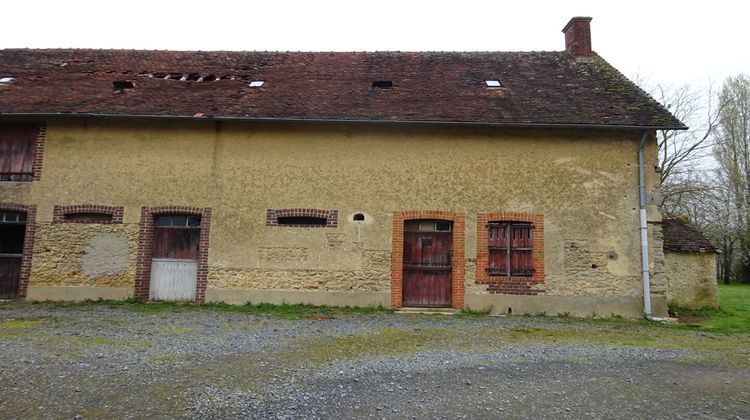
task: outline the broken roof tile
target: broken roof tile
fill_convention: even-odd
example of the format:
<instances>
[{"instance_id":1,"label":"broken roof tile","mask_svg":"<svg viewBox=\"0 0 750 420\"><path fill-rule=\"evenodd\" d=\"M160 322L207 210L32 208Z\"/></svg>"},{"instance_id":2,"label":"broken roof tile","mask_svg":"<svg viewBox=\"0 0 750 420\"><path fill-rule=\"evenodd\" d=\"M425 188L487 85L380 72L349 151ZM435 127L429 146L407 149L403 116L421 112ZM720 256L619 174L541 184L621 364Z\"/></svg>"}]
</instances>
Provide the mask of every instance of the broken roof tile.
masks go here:
<instances>
[{"instance_id":1,"label":"broken roof tile","mask_svg":"<svg viewBox=\"0 0 750 420\"><path fill-rule=\"evenodd\" d=\"M304 52L204 52L58 49L52 50L0 49L0 68L24 83L0 89L0 114L86 114L190 117L208 104L217 118L313 120L345 120L467 123L509 125L583 125L640 128L686 128L679 120L596 54L591 60L576 60L568 52L376 52L372 53ZM112 74L128 74L137 81L137 87L127 95L112 95ZM398 80L398 88L383 95L372 90L373 80ZM251 94L248 81L265 80L269 87ZM496 80L497 75L503 75L501 90L486 89L485 80ZM217 83L196 83L204 75L213 75Z\"/></svg>"}]
</instances>

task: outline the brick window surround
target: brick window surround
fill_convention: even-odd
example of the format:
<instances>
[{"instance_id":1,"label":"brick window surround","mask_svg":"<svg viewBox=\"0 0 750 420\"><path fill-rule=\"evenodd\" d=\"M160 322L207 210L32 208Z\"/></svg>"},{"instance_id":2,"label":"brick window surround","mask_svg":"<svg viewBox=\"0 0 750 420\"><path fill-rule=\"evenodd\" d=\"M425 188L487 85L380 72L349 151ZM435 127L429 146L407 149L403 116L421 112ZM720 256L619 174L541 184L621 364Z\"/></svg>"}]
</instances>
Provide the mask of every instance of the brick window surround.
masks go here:
<instances>
[{"instance_id":1,"label":"brick window surround","mask_svg":"<svg viewBox=\"0 0 750 420\"><path fill-rule=\"evenodd\" d=\"M43 160L47 131L47 126L43 123L21 123L24 125L32 125L37 127L37 130L34 147L32 167L31 181L41 181L41 175Z\"/></svg>"},{"instance_id":2,"label":"brick window surround","mask_svg":"<svg viewBox=\"0 0 750 420\"><path fill-rule=\"evenodd\" d=\"M417 211L393 212L393 218L391 284L391 304L393 308L399 308L403 306L403 265L404 243L404 222L408 220L424 219L449 221L453 222L452 233L453 254L451 262L452 266L451 305L453 309L462 309L464 305L464 289L465 269L464 265L465 245L465 223L464 214L444 211L423 210Z\"/></svg>"},{"instance_id":3,"label":"brick window surround","mask_svg":"<svg viewBox=\"0 0 750 420\"><path fill-rule=\"evenodd\" d=\"M521 295L534 295L544 292L539 286L544 283L544 215L508 212L494 212L477 214L477 247L476 284L487 284L489 293ZM491 222L512 222L531 223L533 228L532 235L532 261L534 270L532 276L489 275L488 270L489 258L487 225Z\"/></svg>"},{"instance_id":4,"label":"brick window surround","mask_svg":"<svg viewBox=\"0 0 750 420\"><path fill-rule=\"evenodd\" d=\"M72 223L95 224L123 224L124 207L120 206L84 205L55 205L53 211L53 223ZM85 218L71 219L67 217L71 215L81 215L106 215L111 217L111 221L107 220L101 220L93 219L89 220Z\"/></svg>"},{"instance_id":5,"label":"brick window surround","mask_svg":"<svg viewBox=\"0 0 750 420\"><path fill-rule=\"evenodd\" d=\"M145 301L149 299L149 294L151 270L151 263L153 252L153 237L156 217L163 215L176 214L197 216L201 217L198 257L196 302L204 303L208 276L208 261L210 225L212 212L211 208L204 208L177 206L165 206L163 207L142 207L141 212L140 230L139 235L134 297Z\"/></svg>"},{"instance_id":6,"label":"brick window surround","mask_svg":"<svg viewBox=\"0 0 750 420\"><path fill-rule=\"evenodd\" d=\"M27 294L29 279L31 268L35 234L36 228L36 219L37 205L25 205L9 203L0 203L0 211L10 211L26 213L27 218L24 235L24 241L22 253L22 258L17 297L21 298L25 298Z\"/></svg>"},{"instance_id":7,"label":"brick window surround","mask_svg":"<svg viewBox=\"0 0 750 420\"><path fill-rule=\"evenodd\" d=\"M288 208L286 209L268 209L266 216L266 226L300 227L328 227L335 228L338 224L338 210L324 210L304 208ZM325 225L321 224L286 224L280 225L277 219L285 217L308 217L324 219L326 221Z\"/></svg>"}]
</instances>

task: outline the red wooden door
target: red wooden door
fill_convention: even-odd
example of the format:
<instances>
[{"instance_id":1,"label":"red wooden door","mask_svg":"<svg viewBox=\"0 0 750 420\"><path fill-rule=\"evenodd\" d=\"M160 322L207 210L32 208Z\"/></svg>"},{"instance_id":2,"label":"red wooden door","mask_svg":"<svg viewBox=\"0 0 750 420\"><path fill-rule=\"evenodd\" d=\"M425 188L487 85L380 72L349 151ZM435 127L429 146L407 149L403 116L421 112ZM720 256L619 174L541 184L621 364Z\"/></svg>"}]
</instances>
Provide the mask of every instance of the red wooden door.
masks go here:
<instances>
[{"instance_id":1,"label":"red wooden door","mask_svg":"<svg viewBox=\"0 0 750 420\"><path fill-rule=\"evenodd\" d=\"M451 264L452 246L452 234L448 232L404 232L404 249L403 286L402 297L404 306L425 307L451 307L451 290L452 268Z\"/></svg>"}]
</instances>

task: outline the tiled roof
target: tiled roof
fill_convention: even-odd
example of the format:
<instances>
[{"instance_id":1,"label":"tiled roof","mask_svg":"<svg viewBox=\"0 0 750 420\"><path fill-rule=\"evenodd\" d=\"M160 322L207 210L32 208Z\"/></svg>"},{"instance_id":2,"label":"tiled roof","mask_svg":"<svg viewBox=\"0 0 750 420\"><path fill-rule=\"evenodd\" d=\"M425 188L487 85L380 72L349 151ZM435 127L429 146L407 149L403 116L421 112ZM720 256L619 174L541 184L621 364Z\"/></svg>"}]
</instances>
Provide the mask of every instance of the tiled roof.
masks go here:
<instances>
[{"instance_id":1,"label":"tiled roof","mask_svg":"<svg viewBox=\"0 0 750 420\"><path fill-rule=\"evenodd\" d=\"M577 59L567 52L197 52L119 50L47 50L9 49L0 51L0 77L13 77L13 82L0 84L0 114L87 114L258 119L395 121L520 125L578 125L665 128L685 128L681 122L597 55L589 59ZM133 81L134 89L115 90L114 81ZM390 90L373 87L374 81L392 81ZM500 80L502 88L488 88L484 80ZM261 88L248 87L252 80L265 81Z\"/></svg>"},{"instance_id":2,"label":"tiled roof","mask_svg":"<svg viewBox=\"0 0 750 420\"><path fill-rule=\"evenodd\" d=\"M694 253L703 252L712 253L718 251L713 243L699 230L688 222L677 218L665 218L662 222L664 245L664 251L671 252Z\"/></svg>"}]
</instances>

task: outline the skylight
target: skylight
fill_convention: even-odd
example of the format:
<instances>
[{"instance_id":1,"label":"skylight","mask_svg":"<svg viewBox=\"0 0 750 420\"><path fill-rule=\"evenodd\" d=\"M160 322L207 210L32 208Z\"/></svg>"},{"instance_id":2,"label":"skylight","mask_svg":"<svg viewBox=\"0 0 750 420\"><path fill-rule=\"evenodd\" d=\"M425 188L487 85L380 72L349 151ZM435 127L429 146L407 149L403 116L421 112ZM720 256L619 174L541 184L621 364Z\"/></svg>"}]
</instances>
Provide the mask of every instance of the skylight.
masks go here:
<instances>
[{"instance_id":1,"label":"skylight","mask_svg":"<svg viewBox=\"0 0 750 420\"><path fill-rule=\"evenodd\" d=\"M0 83L6 84L11 82L15 79L11 77L0 77Z\"/></svg>"},{"instance_id":2,"label":"skylight","mask_svg":"<svg viewBox=\"0 0 750 420\"><path fill-rule=\"evenodd\" d=\"M500 81L498 80L485 80L485 83L487 87L502 87L502 85Z\"/></svg>"},{"instance_id":3,"label":"skylight","mask_svg":"<svg viewBox=\"0 0 750 420\"><path fill-rule=\"evenodd\" d=\"M260 80L254 80L249 83L248 86L252 88L258 88L264 85L264 81Z\"/></svg>"}]
</instances>

